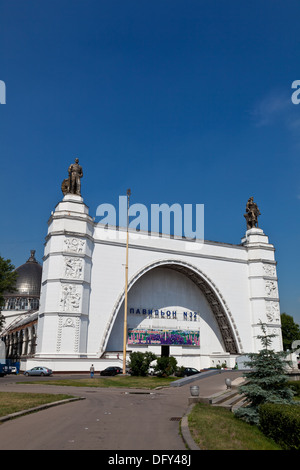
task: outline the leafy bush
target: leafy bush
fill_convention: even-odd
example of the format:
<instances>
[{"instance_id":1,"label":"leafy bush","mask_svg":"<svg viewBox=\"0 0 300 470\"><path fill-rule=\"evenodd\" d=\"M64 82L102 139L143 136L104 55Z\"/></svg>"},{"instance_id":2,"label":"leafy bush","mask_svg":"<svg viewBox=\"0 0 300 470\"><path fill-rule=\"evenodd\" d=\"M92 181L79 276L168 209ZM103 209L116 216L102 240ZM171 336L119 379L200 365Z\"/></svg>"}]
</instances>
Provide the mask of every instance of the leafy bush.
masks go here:
<instances>
[{"instance_id":1,"label":"leafy bush","mask_svg":"<svg viewBox=\"0 0 300 470\"><path fill-rule=\"evenodd\" d=\"M176 376L179 377L184 377L184 374L185 368L186 367L182 366L178 368L177 368L176 372Z\"/></svg>"},{"instance_id":2,"label":"leafy bush","mask_svg":"<svg viewBox=\"0 0 300 470\"><path fill-rule=\"evenodd\" d=\"M160 376L167 376L171 375L175 373L177 369L177 360L173 357L163 357L165 356L157 358L157 363L155 367L155 372Z\"/></svg>"},{"instance_id":3,"label":"leafy bush","mask_svg":"<svg viewBox=\"0 0 300 470\"><path fill-rule=\"evenodd\" d=\"M300 381L288 381L287 384L292 391L294 392L294 396L298 398L300 398Z\"/></svg>"},{"instance_id":4,"label":"leafy bush","mask_svg":"<svg viewBox=\"0 0 300 470\"><path fill-rule=\"evenodd\" d=\"M227 364L228 363L224 362L220 365L221 364L217 364L216 368L218 369L222 369L223 367L223 369L227 368Z\"/></svg>"},{"instance_id":5,"label":"leafy bush","mask_svg":"<svg viewBox=\"0 0 300 470\"><path fill-rule=\"evenodd\" d=\"M259 407L260 429L266 436L272 439L284 449L287 450L300 450L300 405L286 405L270 403L266 403Z\"/></svg>"},{"instance_id":6,"label":"leafy bush","mask_svg":"<svg viewBox=\"0 0 300 470\"><path fill-rule=\"evenodd\" d=\"M151 362L156 359L156 355L154 353L148 352L143 353L141 352L132 352L131 354L130 352L130 357L128 365L131 370L131 374L135 376L146 376L148 373L149 367Z\"/></svg>"}]
</instances>

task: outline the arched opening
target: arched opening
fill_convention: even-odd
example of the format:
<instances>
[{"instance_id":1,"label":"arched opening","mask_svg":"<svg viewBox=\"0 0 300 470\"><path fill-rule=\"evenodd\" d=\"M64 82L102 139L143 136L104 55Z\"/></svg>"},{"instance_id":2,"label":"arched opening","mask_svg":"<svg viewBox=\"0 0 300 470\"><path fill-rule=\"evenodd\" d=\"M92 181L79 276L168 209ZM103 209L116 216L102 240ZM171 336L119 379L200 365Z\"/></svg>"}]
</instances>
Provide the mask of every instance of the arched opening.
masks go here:
<instances>
[{"instance_id":1,"label":"arched opening","mask_svg":"<svg viewBox=\"0 0 300 470\"><path fill-rule=\"evenodd\" d=\"M201 352L206 349L206 353L217 350L234 355L239 353L242 349L236 327L229 310L224 300L213 282L198 269L188 263L176 260L163 260L146 266L131 278L128 285L128 330L152 330L166 329L175 330L174 325L178 326L179 335L183 336L183 331L191 333L195 336L199 330ZM122 350L121 341L123 329L124 297L124 291L119 296L112 312L103 337L100 349L100 355L106 350ZM164 312L164 322L159 323L159 312L155 317L154 313L157 310ZM200 348L195 342L192 346ZM175 311L177 316L172 316ZM152 315L148 314L152 309ZM143 338L145 345L147 340ZM168 353L164 348L164 354Z\"/></svg>"}]
</instances>

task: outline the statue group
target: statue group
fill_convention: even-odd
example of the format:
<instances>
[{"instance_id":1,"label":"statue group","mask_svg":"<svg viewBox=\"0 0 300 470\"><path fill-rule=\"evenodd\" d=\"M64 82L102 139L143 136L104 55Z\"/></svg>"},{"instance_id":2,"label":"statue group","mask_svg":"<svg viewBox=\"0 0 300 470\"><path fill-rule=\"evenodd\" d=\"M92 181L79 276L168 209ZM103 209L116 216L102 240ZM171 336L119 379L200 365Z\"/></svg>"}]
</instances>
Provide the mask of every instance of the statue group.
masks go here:
<instances>
[{"instance_id":1,"label":"statue group","mask_svg":"<svg viewBox=\"0 0 300 470\"><path fill-rule=\"evenodd\" d=\"M250 197L246 205L246 212L244 215L247 225L247 230L251 229L252 228L258 227L258 216L261 215L261 214L257 205L253 200L253 197Z\"/></svg>"},{"instance_id":2,"label":"statue group","mask_svg":"<svg viewBox=\"0 0 300 470\"><path fill-rule=\"evenodd\" d=\"M79 160L80 159L76 158L74 163L69 166L68 170L68 174L69 174L68 178L64 179L61 186L62 191L64 195L69 194L73 194L81 196L81 179L83 175L82 167L79 164Z\"/></svg>"}]
</instances>

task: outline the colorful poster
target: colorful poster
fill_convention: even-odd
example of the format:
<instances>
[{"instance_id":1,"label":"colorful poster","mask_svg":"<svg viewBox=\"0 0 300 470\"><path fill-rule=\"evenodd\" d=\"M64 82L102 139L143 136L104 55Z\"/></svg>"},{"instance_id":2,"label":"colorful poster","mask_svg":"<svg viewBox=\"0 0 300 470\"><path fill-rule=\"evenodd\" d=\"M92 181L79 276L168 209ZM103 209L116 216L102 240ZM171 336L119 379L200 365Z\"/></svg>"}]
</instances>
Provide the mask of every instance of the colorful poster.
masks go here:
<instances>
[{"instance_id":1,"label":"colorful poster","mask_svg":"<svg viewBox=\"0 0 300 470\"><path fill-rule=\"evenodd\" d=\"M184 330L180 330L140 329L129 329L128 334L128 344L155 345L170 345L193 346L200 346L199 331Z\"/></svg>"}]
</instances>

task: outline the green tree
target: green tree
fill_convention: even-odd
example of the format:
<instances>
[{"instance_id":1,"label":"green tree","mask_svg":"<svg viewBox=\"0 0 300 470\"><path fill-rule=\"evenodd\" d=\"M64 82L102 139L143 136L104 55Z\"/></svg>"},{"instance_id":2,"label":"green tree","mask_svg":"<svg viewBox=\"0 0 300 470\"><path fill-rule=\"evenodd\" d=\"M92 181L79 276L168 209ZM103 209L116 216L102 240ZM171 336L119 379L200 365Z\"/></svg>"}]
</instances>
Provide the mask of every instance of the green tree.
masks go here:
<instances>
[{"instance_id":1,"label":"green tree","mask_svg":"<svg viewBox=\"0 0 300 470\"><path fill-rule=\"evenodd\" d=\"M287 404L292 403L294 395L292 391L287 385L288 378L286 374L288 363L286 359L286 352L276 352L270 348L274 334L267 335L267 329L265 324L261 324L263 334L258 336L261 342L263 347L259 353L248 353L249 361L245 364L251 369L243 374L246 379L245 385L240 386L239 391L244 394L249 404L236 410L235 415L251 424L259 424L259 406L264 403L274 403Z\"/></svg>"},{"instance_id":2,"label":"green tree","mask_svg":"<svg viewBox=\"0 0 300 470\"><path fill-rule=\"evenodd\" d=\"M291 349L293 341L298 340L300 340L300 328L298 324L294 322L294 321L293 317L285 313L281 313L281 326L282 330L283 346L284 350Z\"/></svg>"},{"instance_id":3,"label":"green tree","mask_svg":"<svg viewBox=\"0 0 300 470\"><path fill-rule=\"evenodd\" d=\"M154 369L156 373L160 376L167 376L171 375L175 373L177 369L177 361L173 356L169 357L163 356L158 358L157 357L157 362Z\"/></svg>"},{"instance_id":4,"label":"green tree","mask_svg":"<svg viewBox=\"0 0 300 470\"><path fill-rule=\"evenodd\" d=\"M156 355L154 353L150 352L144 352L146 353L138 352L133 352L129 354L131 355L130 356L128 365L131 370L132 375L139 376L146 376L148 373L149 367L151 362L156 359Z\"/></svg>"},{"instance_id":5,"label":"green tree","mask_svg":"<svg viewBox=\"0 0 300 470\"><path fill-rule=\"evenodd\" d=\"M11 260L5 259L0 256L0 332L3 328L5 319L1 312L4 304L4 292L11 292L15 291L15 285L17 277L17 272L15 271L15 267L11 264Z\"/></svg>"}]
</instances>

